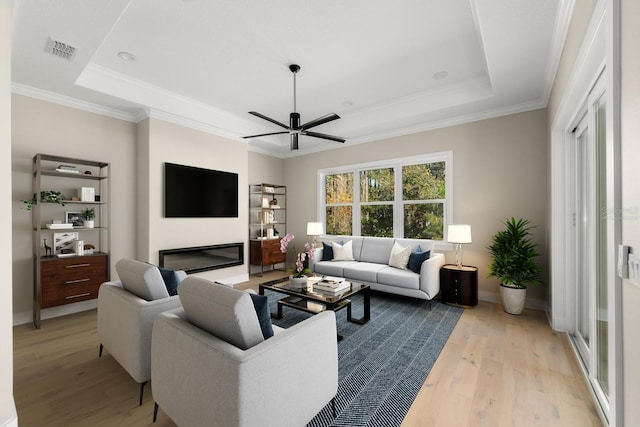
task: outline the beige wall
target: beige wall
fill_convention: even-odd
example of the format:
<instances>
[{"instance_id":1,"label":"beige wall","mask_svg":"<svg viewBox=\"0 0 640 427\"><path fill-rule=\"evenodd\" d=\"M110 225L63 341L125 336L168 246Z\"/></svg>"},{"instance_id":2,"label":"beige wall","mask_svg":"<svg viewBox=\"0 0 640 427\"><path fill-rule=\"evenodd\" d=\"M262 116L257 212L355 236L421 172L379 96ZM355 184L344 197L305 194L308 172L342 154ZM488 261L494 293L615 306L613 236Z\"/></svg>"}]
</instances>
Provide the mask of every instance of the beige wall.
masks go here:
<instances>
[{"instance_id":1,"label":"beige wall","mask_svg":"<svg viewBox=\"0 0 640 427\"><path fill-rule=\"evenodd\" d=\"M452 150L453 154L453 222L472 224L473 243L464 247L464 263L479 266L479 296L485 300L499 301L499 281L487 278L487 267L490 261L487 249L492 235L502 227L501 221L509 217L528 217L538 228L535 237L542 255L540 260L546 272L546 243L544 234L548 204L547 187L548 172L547 109L533 111L359 145L346 146L340 149L285 159L284 175L289 197L289 231L299 235L306 235L306 222L317 219L317 170L337 166ZM528 291L528 305L544 309L545 285ZM454 253L446 253L447 262L455 262Z\"/></svg>"},{"instance_id":2,"label":"beige wall","mask_svg":"<svg viewBox=\"0 0 640 427\"><path fill-rule=\"evenodd\" d=\"M248 155L246 144L152 118L148 120L148 139L138 141L142 146L138 153L148 153L147 158L141 158L139 162L140 171L149 174L140 179L138 184L143 192L141 200L148 201L148 208L143 207L139 210L148 209L148 214L139 226L148 229L146 253L139 253L139 258L154 263L158 263L158 250L197 246L241 242L245 242L245 265L198 273L198 275L213 280L228 282L236 282L248 279L247 267L248 261L247 232L248 205L247 201L248 175ZM239 209L237 218L164 218L163 192L164 186L163 162L169 162L204 168L233 172L239 174Z\"/></svg>"},{"instance_id":3,"label":"beige wall","mask_svg":"<svg viewBox=\"0 0 640 427\"><path fill-rule=\"evenodd\" d=\"M2 209L0 213L0 224L2 224L2 233L5 237L0 245L0 267L3 272L5 283L0 294L0 426L17 426L17 416L13 396L13 350L12 327L12 287L5 282L12 276L12 242L10 238L6 238L12 234L11 219L12 213L11 209ZM5 200L9 206L12 200L11 191L11 97L10 93L11 79L11 70L10 27L12 7L12 2L2 1L0 5L0 158L6 167L0 167L0 199Z\"/></svg>"},{"instance_id":4,"label":"beige wall","mask_svg":"<svg viewBox=\"0 0 640 427\"><path fill-rule=\"evenodd\" d=\"M622 243L631 247L634 254L640 257L640 188L638 174L638 163L640 156L640 54L639 46L640 30L637 19L640 15L640 3L636 0L621 0L621 7L621 72L621 122L622 166L622 205L623 209L622 232ZM629 280L624 280L622 285L623 315L624 416L624 426L636 425L640 416L640 406L636 403L640 392L640 337L638 326L640 322L640 284L633 285Z\"/></svg>"},{"instance_id":5,"label":"beige wall","mask_svg":"<svg viewBox=\"0 0 640 427\"><path fill-rule=\"evenodd\" d=\"M14 323L25 323L31 320L32 280L31 215L20 201L30 197L32 183L31 179L32 159L36 153L42 153L111 162L111 184L112 196L110 200L111 218L111 275L116 276L112 265L121 257L133 257L135 253L135 191L133 183L135 179L135 150L136 124L18 95L12 95L12 142L11 146L12 172L13 254L13 303ZM42 310L43 318L55 316L80 307L95 305L95 300L76 304L72 307L65 306Z\"/></svg>"}]
</instances>

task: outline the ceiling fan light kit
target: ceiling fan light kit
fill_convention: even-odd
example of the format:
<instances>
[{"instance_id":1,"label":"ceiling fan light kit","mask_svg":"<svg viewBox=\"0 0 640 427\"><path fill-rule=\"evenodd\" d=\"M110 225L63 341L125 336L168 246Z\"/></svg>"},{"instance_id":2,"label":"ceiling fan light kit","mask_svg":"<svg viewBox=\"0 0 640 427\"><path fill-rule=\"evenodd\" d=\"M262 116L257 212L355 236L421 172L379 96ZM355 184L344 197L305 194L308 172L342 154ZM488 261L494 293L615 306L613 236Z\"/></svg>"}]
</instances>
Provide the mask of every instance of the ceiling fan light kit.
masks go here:
<instances>
[{"instance_id":1,"label":"ceiling fan light kit","mask_svg":"<svg viewBox=\"0 0 640 427\"><path fill-rule=\"evenodd\" d=\"M300 69L300 65L292 64L288 66L293 75L293 111L290 115L289 126L283 123L254 111L248 113L286 129L286 131L275 132L246 136L242 138L251 138L274 135L285 134L290 134L290 146L291 150L295 150L299 149L299 135L304 135L337 142L344 143L345 139L340 137L316 132L308 131L308 129L315 127L340 118L337 114L331 113L301 125L300 124L300 115L296 110L296 75Z\"/></svg>"}]
</instances>

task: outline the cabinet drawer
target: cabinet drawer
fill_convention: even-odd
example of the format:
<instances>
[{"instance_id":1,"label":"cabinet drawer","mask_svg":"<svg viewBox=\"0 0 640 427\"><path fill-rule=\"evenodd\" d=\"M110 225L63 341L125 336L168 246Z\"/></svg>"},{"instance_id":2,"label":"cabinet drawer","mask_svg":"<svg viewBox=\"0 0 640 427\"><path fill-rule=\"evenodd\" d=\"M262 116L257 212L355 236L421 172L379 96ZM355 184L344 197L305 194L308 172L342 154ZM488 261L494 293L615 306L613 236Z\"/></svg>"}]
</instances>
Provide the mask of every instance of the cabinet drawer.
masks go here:
<instances>
[{"instance_id":1,"label":"cabinet drawer","mask_svg":"<svg viewBox=\"0 0 640 427\"><path fill-rule=\"evenodd\" d=\"M77 257L66 259L49 260L41 262L41 307L44 308L97 298L99 286L108 279L108 256Z\"/></svg>"}]
</instances>

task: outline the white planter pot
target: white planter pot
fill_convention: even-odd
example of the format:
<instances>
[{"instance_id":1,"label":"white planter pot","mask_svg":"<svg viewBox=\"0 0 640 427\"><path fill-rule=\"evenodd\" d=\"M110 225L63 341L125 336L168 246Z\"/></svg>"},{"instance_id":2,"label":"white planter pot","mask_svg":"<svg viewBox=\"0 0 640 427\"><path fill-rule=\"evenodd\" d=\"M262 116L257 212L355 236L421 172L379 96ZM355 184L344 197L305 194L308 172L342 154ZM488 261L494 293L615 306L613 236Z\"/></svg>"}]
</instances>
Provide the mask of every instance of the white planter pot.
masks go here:
<instances>
[{"instance_id":1,"label":"white planter pot","mask_svg":"<svg viewBox=\"0 0 640 427\"><path fill-rule=\"evenodd\" d=\"M94 220L85 220L84 223L84 227L87 228L94 228Z\"/></svg>"},{"instance_id":2,"label":"white planter pot","mask_svg":"<svg viewBox=\"0 0 640 427\"><path fill-rule=\"evenodd\" d=\"M526 288L516 288L508 286L501 284L500 289L501 298L504 311L510 314L518 315L522 314L525 305L526 297Z\"/></svg>"},{"instance_id":3,"label":"white planter pot","mask_svg":"<svg viewBox=\"0 0 640 427\"><path fill-rule=\"evenodd\" d=\"M306 276L298 278L293 278L295 277L290 276L290 287L297 289L301 289L306 288L307 284L307 280L308 278Z\"/></svg>"}]
</instances>

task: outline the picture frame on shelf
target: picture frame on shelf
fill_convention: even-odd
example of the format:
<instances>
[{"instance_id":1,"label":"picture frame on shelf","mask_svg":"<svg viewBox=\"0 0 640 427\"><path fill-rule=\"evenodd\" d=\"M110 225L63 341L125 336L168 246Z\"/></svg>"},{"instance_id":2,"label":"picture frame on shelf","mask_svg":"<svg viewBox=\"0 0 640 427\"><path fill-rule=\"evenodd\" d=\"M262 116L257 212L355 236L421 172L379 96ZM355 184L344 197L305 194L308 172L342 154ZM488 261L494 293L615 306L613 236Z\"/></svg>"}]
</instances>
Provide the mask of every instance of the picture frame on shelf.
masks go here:
<instances>
[{"instance_id":1,"label":"picture frame on shelf","mask_svg":"<svg viewBox=\"0 0 640 427\"><path fill-rule=\"evenodd\" d=\"M268 197L262 197L262 199L261 204L262 208L270 208L270 201Z\"/></svg>"},{"instance_id":2,"label":"picture frame on shelf","mask_svg":"<svg viewBox=\"0 0 640 427\"><path fill-rule=\"evenodd\" d=\"M72 224L73 227L83 227L84 225L84 217L82 213L80 212L65 212L65 223L68 224Z\"/></svg>"},{"instance_id":3,"label":"picture frame on shelf","mask_svg":"<svg viewBox=\"0 0 640 427\"><path fill-rule=\"evenodd\" d=\"M57 257L71 256L75 255L75 241L77 241L79 236L77 232L66 232L62 233L53 233L54 253Z\"/></svg>"}]
</instances>

